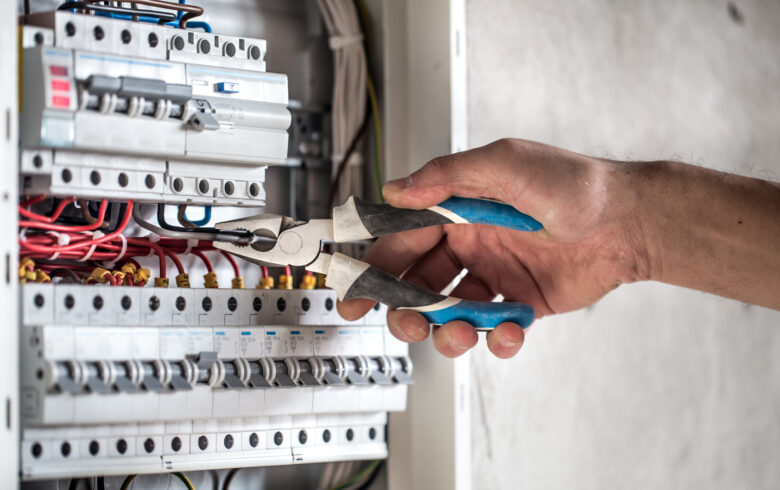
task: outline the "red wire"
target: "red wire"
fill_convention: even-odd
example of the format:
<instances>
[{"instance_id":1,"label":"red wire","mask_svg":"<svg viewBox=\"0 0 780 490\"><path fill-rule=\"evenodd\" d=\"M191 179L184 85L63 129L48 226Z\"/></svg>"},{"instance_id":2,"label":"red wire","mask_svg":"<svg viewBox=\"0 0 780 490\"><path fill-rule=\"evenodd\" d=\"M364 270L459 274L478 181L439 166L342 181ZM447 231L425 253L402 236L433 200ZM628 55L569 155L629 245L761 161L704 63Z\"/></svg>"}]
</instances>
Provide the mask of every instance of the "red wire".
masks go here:
<instances>
[{"instance_id":1,"label":"red wire","mask_svg":"<svg viewBox=\"0 0 780 490\"><path fill-rule=\"evenodd\" d=\"M118 284L116 278L109 272L107 272L102 275L107 278L108 281L111 286L117 286Z\"/></svg>"},{"instance_id":2,"label":"red wire","mask_svg":"<svg viewBox=\"0 0 780 490\"><path fill-rule=\"evenodd\" d=\"M127 241L129 244L136 245L153 249L157 254L159 258L159 277L167 277L167 271L165 257L166 257L165 253L161 247L155 243L148 240L127 237ZM128 201L128 211L132 206L132 201Z\"/></svg>"},{"instance_id":3,"label":"red wire","mask_svg":"<svg viewBox=\"0 0 780 490\"><path fill-rule=\"evenodd\" d=\"M174 263L177 269L179 274L183 274L185 271L181 262L177 255L169 250L166 250L165 252L167 256L171 258L171 259Z\"/></svg>"},{"instance_id":4,"label":"red wire","mask_svg":"<svg viewBox=\"0 0 780 490\"><path fill-rule=\"evenodd\" d=\"M307 276L311 276L313 275L312 271L306 270L305 273Z\"/></svg>"},{"instance_id":5,"label":"red wire","mask_svg":"<svg viewBox=\"0 0 780 490\"><path fill-rule=\"evenodd\" d=\"M22 215L28 218L46 223L54 223L68 205L75 201L75 197L70 197L72 198L62 200L57 207L51 216L47 216L32 212L20 205L18 208L18 212Z\"/></svg>"},{"instance_id":6,"label":"red wire","mask_svg":"<svg viewBox=\"0 0 780 490\"><path fill-rule=\"evenodd\" d=\"M18 226L22 227L35 228L63 232L72 232L91 231L95 230L101 226L105 219L105 215L108 204L108 200L103 200L100 205L98 218L94 223L86 225L76 226L60 225L49 223L44 223L36 221L20 221ZM25 214L23 211L29 212L20 207L19 209L20 213ZM55 211L55 219L60 215Z\"/></svg>"},{"instance_id":7,"label":"red wire","mask_svg":"<svg viewBox=\"0 0 780 490\"><path fill-rule=\"evenodd\" d=\"M208 272L212 272L213 271L213 267L209 259L199 250L195 249L189 252L198 257L203 261L205 266L206 266Z\"/></svg>"},{"instance_id":8,"label":"red wire","mask_svg":"<svg viewBox=\"0 0 780 490\"><path fill-rule=\"evenodd\" d=\"M265 266L261 266L261 271L263 279L264 278L268 278L269 276L268 268Z\"/></svg>"},{"instance_id":9,"label":"red wire","mask_svg":"<svg viewBox=\"0 0 780 490\"><path fill-rule=\"evenodd\" d=\"M21 246L29 250L41 253L45 253L50 255L57 252L61 253L89 247L110 241L119 236L127 226L130 220L132 212L133 204L133 200L128 200L124 217L122 221L115 231L96 239L91 239L84 241L80 241L63 246L47 246L43 247L29 243L25 245L25 241L20 238L19 242ZM160 249L160 255L163 255L163 265L164 263L164 255Z\"/></svg>"},{"instance_id":10,"label":"red wire","mask_svg":"<svg viewBox=\"0 0 780 490\"><path fill-rule=\"evenodd\" d=\"M289 276L291 275L291 271L290 266L285 266L284 269L284 274Z\"/></svg>"},{"instance_id":11,"label":"red wire","mask_svg":"<svg viewBox=\"0 0 780 490\"><path fill-rule=\"evenodd\" d=\"M239 277L241 276L238 264L231 254L228 253L224 251L220 251L220 252L228 261L231 265L233 269L235 277Z\"/></svg>"},{"instance_id":12,"label":"red wire","mask_svg":"<svg viewBox=\"0 0 780 490\"><path fill-rule=\"evenodd\" d=\"M27 207L38 203L42 201L46 198L46 194L43 194L36 196L25 201L20 204L20 206Z\"/></svg>"}]
</instances>

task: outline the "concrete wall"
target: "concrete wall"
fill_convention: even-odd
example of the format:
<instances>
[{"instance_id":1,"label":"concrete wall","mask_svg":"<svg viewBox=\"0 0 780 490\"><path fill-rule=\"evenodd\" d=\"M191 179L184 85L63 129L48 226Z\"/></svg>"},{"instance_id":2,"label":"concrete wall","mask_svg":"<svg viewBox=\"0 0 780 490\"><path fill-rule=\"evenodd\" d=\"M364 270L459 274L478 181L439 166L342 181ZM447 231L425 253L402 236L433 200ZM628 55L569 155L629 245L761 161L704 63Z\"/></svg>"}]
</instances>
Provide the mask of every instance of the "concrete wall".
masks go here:
<instances>
[{"instance_id":1,"label":"concrete wall","mask_svg":"<svg viewBox=\"0 0 780 490\"><path fill-rule=\"evenodd\" d=\"M588 310L542 320L529 333L522 353L508 362L494 359L483 345L472 356L473 485L475 489L618 488L776 488L780 477L780 313L673 287L655 284L624 286ZM534 139L584 153L623 159L674 158L714 168L776 180L780 174L780 3L740 0L731 5L724 1L552 1L468 0L469 128L470 146L478 146L504 136Z\"/></svg>"}]
</instances>

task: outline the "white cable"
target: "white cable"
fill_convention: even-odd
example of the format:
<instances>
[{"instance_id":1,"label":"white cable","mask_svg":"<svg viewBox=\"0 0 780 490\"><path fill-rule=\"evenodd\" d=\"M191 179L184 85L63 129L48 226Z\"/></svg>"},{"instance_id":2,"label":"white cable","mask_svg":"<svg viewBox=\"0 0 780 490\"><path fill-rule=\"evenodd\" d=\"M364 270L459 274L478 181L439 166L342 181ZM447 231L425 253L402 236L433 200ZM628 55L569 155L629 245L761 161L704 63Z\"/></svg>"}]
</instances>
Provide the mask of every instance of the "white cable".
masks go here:
<instances>
[{"instance_id":1,"label":"white cable","mask_svg":"<svg viewBox=\"0 0 780 490\"><path fill-rule=\"evenodd\" d=\"M185 255L190 253L190 251L198 246L199 240L195 239L188 239L187 242L187 246L184 252L183 252Z\"/></svg>"},{"instance_id":2,"label":"white cable","mask_svg":"<svg viewBox=\"0 0 780 490\"><path fill-rule=\"evenodd\" d=\"M75 260L78 262L85 262L91 258L97 247L97 243L93 243L88 251L80 258ZM97 231L92 232L92 240L96 240L104 236L104 233L99 230L95 230Z\"/></svg>"},{"instance_id":3,"label":"white cable","mask_svg":"<svg viewBox=\"0 0 780 490\"><path fill-rule=\"evenodd\" d=\"M127 249L127 238L123 235L120 234L119 236L122 241L122 247L120 252L114 260L106 264L109 269L114 269L117 263L125 256Z\"/></svg>"}]
</instances>

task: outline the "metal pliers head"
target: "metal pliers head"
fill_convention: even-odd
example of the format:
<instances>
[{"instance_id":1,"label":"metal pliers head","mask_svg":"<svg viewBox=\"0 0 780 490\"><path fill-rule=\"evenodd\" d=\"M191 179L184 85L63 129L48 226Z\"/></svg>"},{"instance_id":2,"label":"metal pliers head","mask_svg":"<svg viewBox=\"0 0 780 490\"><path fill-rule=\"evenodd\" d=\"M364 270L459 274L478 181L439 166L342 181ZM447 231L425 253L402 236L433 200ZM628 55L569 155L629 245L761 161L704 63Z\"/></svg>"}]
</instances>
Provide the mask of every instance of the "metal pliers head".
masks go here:
<instances>
[{"instance_id":1,"label":"metal pliers head","mask_svg":"<svg viewBox=\"0 0 780 490\"><path fill-rule=\"evenodd\" d=\"M306 222L300 222L284 216L265 214L218 223L215 227L222 230L245 230L251 232L254 240L247 244L240 244L224 242L214 242L215 248L234 254L254 263L269 266L306 266L313 262L320 253L322 240L332 238L332 221L325 219L317 219Z\"/></svg>"}]
</instances>

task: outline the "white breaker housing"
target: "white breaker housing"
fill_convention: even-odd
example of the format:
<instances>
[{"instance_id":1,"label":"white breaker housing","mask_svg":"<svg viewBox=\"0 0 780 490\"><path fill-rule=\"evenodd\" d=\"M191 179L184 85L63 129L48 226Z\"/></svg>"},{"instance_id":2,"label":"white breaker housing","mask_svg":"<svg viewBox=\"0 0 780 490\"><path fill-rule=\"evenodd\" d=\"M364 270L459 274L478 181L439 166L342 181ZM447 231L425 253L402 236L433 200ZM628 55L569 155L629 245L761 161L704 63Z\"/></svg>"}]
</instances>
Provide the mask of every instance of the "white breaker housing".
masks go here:
<instances>
[{"instance_id":1,"label":"white breaker housing","mask_svg":"<svg viewBox=\"0 0 780 490\"><path fill-rule=\"evenodd\" d=\"M158 472L377 458L386 458L385 429L388 411L404 410L412 368L407 345L392 337L385 327L385 308L378 308L356 323L343 320L335 310L336 293L329 290L177 289L38 284L22 284L21 313L21 411L24 424L22 439L22 474L27 479Z\"/></svg>"},{"instance_id":2,"label":"white breaker housing","mask_svg":"<svg viewBox=\"0 0 780 490\"><path fill-rule=\"evenodd\" d=\"M265 72L266 41L185 30L152 24L58 11L30 15L21 35L23 46L21 128L22 140L21 165L24 192L93 198L130 199L155 202L262 206L265 199L263 184L266 166L284 164L287 154L289 124L287 75Z\"/></svg>"}]
</instances>

